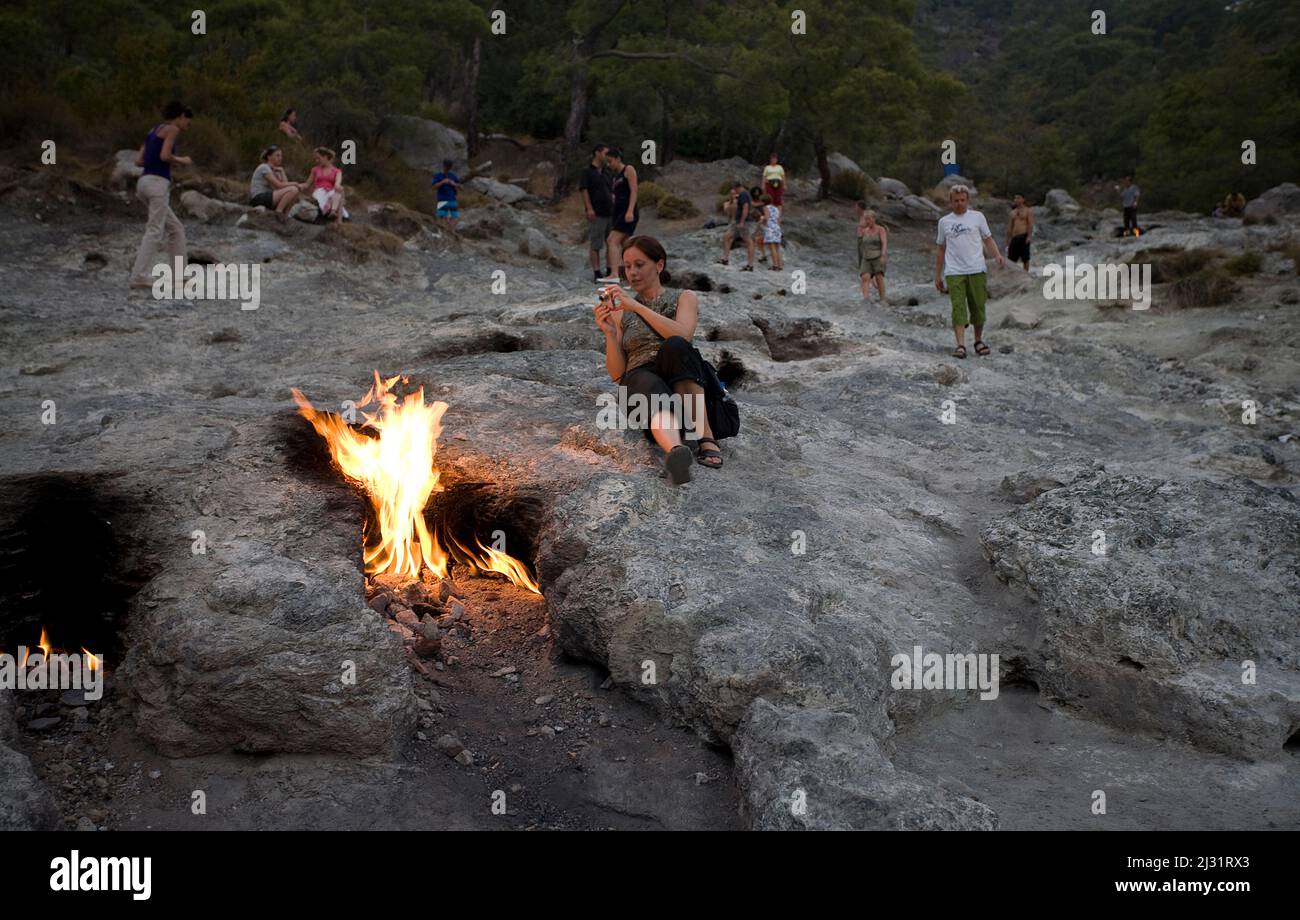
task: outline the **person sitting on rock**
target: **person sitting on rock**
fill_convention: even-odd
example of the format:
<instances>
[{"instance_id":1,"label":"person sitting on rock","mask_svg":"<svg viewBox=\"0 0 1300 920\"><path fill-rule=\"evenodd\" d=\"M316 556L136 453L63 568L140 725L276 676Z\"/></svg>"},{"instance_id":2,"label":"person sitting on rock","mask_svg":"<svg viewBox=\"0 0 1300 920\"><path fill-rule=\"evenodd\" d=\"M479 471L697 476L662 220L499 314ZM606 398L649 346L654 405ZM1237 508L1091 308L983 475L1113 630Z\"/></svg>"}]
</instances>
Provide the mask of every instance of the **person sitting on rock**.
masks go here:
<instances>
[{"instance_id":1,"label":"person sitting on rock","mask_svg":"<svg viewBox=\"0 0 1300 920\"><path fill-rule=\"evenodd\" d=\"M283 168L283 152L277 145L271 145L263 151L261 158L262 162L255 170L250 181L250 206L266 208L284 216L297 200L306 183L298 183L289 181Z\"/></svg>"},{"instance_id":2,"label":"person sitting on rock","mask_svg":"<svg viewBox=\"0 0 1300 920\"><path fill-rule=\"evenodd\" d=\"M716 469L724 462L711 430L704 406L705 371L701 355L691 344L698 320L698 296L690 290L665 289L667 254L655 238L643 235L629 238L622 247L623 267L636 298L631 298L616 284L603 289L595 311L595 321L605 337L606 367L611 379L625 389L629 414L641 406L646 418L645 435L666 452L665 465L674 485L691 479L692 450L682 442L681 431L689 425L699 442L695 462Z\"/></svg>"},{"instance_id":3,"label":"person sitting on rock","mask_svg":"<svg viewBox=\"0 0 1300 920\"><path fill-rule=\"evenodd\" d=\"M279 123L278 129L288 137L302 143L303 139L302 136L295 126L296 120L296 108L287 109Z\"/></svg>"},{"instance_id":4,"label":"person sitting on rock","mask_svg":"<svg viewBox=\"0 0 1300 920\"><path fill-rule=\"evenodd\" d=\"M322 216L328 219L339 220L348 219L349 215L344 206L344 195L341 169L334 165L335 152L327 148L319 147L314 150L316 157L316 164L310 172L309 180L312 186L312 195L318 206Z\"/></svg>"}]
</instances>

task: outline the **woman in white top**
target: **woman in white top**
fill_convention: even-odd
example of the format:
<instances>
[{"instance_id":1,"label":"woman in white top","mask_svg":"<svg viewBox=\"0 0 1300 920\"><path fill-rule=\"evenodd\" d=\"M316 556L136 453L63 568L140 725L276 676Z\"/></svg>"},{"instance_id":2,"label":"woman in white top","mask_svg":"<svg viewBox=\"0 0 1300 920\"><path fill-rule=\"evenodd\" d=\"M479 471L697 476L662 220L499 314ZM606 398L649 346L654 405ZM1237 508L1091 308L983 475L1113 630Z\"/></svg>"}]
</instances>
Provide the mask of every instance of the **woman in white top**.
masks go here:
<instances>
[{"instance_id":1,"label":"woman in white top","mask_svg":"<svg viewBox=\"0 0 1300 920\"><path fill-rule=\"evenodd\" d=\"M782 234L780 222L781 210L774 202L770 195L764 194L761 199L763 206L762 222L763 228L763 240L771 258L770 270L777 271L783 270L782 251Z\"/></svg>"}]
</instances>

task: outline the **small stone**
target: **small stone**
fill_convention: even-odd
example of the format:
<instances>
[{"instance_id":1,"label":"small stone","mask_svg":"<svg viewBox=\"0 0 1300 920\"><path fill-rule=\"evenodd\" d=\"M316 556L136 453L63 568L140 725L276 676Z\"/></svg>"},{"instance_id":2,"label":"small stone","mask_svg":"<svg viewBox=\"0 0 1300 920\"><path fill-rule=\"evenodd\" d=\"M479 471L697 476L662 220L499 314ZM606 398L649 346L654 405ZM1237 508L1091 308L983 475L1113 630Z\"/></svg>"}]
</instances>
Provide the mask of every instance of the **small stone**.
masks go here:
<instances>
[{"instance_id":1,"label":"small stone","mask_svg":"<svg viewBox=\"0 0 1300 920\"><path fill-rule=\"evenodd\" d=\"M607 727L611 724L611 720L607 714L602 713L598 719L598 724L603 727Z\"/></svg>"},{"instance_id":2,"label":"small stone","mask_svg":"<svg viewBox=\"0 0 1300 920\"><path fill-rule=\"evenodd\" d=\"M384 615L388 610L390 603L390 597L385 593L378 593L367 602L369 607L377 613Z\"/></svg>"},{"instance_id":3,"label":"small stone","mask_svg":"<svg viewBox=\"0 0 1300 920\"><path fill-rule=\"evenodd\" d=\"M427 735L422 731L417 731L416 736L417 740L422 741L427 741Z\"/></svg>"},{"instance_id":4,"label":"small stone","mask_svg":"<svg viewBox=\"0 0 1300 920\"><path fill-rule=\"evenodd\" d=\"M77 831L93 831L97 830L95 824L91 821L89 817L83 816L77 819L76 828Z\"/></svg>"},{"instance_id":5,"label":"small stone","mask_svg":"<svg viewBox=\"0 0 1300 920\"><path fill-rule=\"evenodd\" d=\"M161 776L161 771L157 769L149 771L149 777L152 779L159 779Z\"/></svg>"},{"instance_id":6,"label":"small stone","mask_svg":"<svg viewBox=\"0 0 1300 920\"><path fill-rule=\"evenodd\" d=\"M535 699L535 705L546 705L552 702L554 698L552 694L546 694Z\"/></svg>"},{"instance_id":7,"label":"small stone","mask_svg":"<svg viewBox=\"0 0 1300 920\"><path fill-rule=\"evenodd\" d=\"M474 760L472 753L467 750L462 750L453 758L459 763L464 766L468 766L473 764Z\"/></svg>"},{"instance_id":8,"label":"small stone","mask_svg":"<svg viewBox=\"0 0 1300 920\"><path fill-rule=\"evenodd\" d=\"M80 690L68 690L63 693L60 699L61 703L66 706L78 707L84 705L86 701L84 691Z\"/></svg>"},{"instance_id":9,"label":"small stone","mask_svg":"<svg viewBox=\"0 0 1300 920\"><path fill-rule=\"evenodd\" d=\"M694 777L696 785L703 785L712 781L713 777L711 777L707 774L702 772L695 772Z\"/></svg>"},{"instance_id":10,"label":"small stone","mask_svg":"<svg viewBox=\"0 0 1300 920\"><path fill-rule=\"evenodd\" d=\"M413 610L406 608L398 608L394 615L394 619L399 623L410 628L413 632L420 624L420 620Z\"/></svg>"},{"instance_id":11,"label":"small stone","mask_svg":"<svg viewBox=\"0 0 1300 920\"><path fill-rule=\"evenodd\" d=\"M414 651L417 656L424 659L431 659L435 657L441 649L442 641L440 638L431 639L421 636L416 639L414 646Z\"/></svg>"},{"instance_id":12,"label":"small stone","mask_svg":"<svg viewBox=\"0 0 1300 920\"><path fill-rule=\"evenodd\" d=\"M495 678L510 675L516 672L515 666L510 665L499 669L491 674L490 676Z\"/></svg>"},{"instance_id":13,"label":"small stone","mask_svg":"<svg viewBox=\"0 0 1300 920\"><path fill-rule=\"evenodd\" d=\"M33 731L46 731L51 729L60 724L63 720L58 716L53 716L34 719L27 723L27 728Z\"/></svg>"},{"instance_id":14,"label":"small stone","mask_svg":"<svg viewBox=\"0 0 1300 920\"><path fill-rule=\"evenodd\" d=\"M437 739L436 744L439 750L449 757L455 758L456 756L465 751L464 745L456 738L449 734L445 734Z\"/></svg>"},{"instance_id":15,"label":"small stone","mask_svg":"<svg viewBox=\"0 0 1300 920\"><path fill-rule=\"evenodd\" d=\"M607 677L604 682L600 685L600 689L605 690L611 689L614 685L614 681L612 675Z\"/></svg>"},{"instance_id":16,"label":"small stone","mask_svg":"<svg viewBox=\"0 0 1300 920\"><path fill-rule=\"evenodd\" d=\"M441 606L430 603L418 602L412 605L412 611L423 621L426 617L431 618L435 618L439 616L444 612Z\"/></svg>"},{"instance_id":17,"label":"small stone","mask_svg":"<svg viewBox=\"0 0 1300 920\"><path fill-rule=\"evenodd\" d=\"M79 722L83 722L89 720L89 712L88 708L84 706L80 706L71 710L71 714L74 719Z\"/></svg>"},{"instance_id":18,"label":"small stone","mask_svg":"<svg viewBox=\"0 0 1300 920\"><path fill-rule=\"evenodd\" d=\"M540 726L538 733L544 737L549 738L553 738L555 734L554 728L548 725Z\"/></svg>"},{"instance_id":19,"label":"small stone","mask_svg":"<svg viewBox=\"0 0 1300 920\"><path fill-rule=\"evenodd\" d=\"M558 726L554 726L554 732L558 734L564 732L565 728L561 725L556 725Z\"/></svg>"},{"instance_id":20,"label":"small stone","mask_svg":"<svg viewBox=\"0 0 1300 920\"><path fill-rule=\"evenodd\" d=\"M950 386L959 382L961 378L960 373L954 366L946 365L941 365L935 376L936 381L940 384L946 386Z\"/></svg>"}]
</instances>

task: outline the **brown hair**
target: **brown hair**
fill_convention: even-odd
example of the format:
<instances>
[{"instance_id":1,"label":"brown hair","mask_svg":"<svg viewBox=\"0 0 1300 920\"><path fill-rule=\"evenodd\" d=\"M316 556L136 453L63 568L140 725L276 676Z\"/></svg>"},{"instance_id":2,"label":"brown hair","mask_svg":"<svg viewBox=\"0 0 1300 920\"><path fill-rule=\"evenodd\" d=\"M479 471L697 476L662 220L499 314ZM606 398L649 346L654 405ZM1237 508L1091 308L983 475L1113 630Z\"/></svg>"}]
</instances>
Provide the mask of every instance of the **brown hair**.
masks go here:
<instances>
[{"instance_id":1,"label":"brown hair","mask_svg":"<svg viewBox=\"0 0 1300 920\"><path fill-rule=\"evenodd\" d=\"M630 249L636 249L642 252L646 257L655 262L664 262L664 268L659 273L660 284L667 284L671 279L670 273L666 270L667 254L661 243L654 237L647 235L639 235L628 238L622 245L623 254Z\"/></svg>"},{"instance_id":2,"label":"brown hair","mask_svg":"<svg viewBox=\"0 0 1300 920\"><path fill-rule=\"evenodd\" d=\"M773 204L773 198L768 194L763 194L760 199L761 203L765 204Z\"/></svg>"},{"instance_id":3,"label":"brown hair","mask_svg":"<svg viewBox=\"0 0 1300 920\"><path fill-rule=\"evenodd\" d=\"M324 146L315 148L314 152L327 158L328 160L333 161L336 155L334 151Z\"/></svg>"}]
</instances>

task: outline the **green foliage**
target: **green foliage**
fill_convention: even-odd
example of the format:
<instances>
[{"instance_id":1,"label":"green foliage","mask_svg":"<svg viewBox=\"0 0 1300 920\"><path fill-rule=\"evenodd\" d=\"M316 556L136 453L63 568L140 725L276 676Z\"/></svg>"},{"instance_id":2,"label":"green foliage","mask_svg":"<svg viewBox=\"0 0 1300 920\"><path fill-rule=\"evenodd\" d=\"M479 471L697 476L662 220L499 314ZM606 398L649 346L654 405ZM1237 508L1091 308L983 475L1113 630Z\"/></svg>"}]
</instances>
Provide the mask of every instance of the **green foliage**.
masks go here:
<instances>
[{"instance_id":1,"label":"green foliage","mask_svg":"<svg viewBox=\"0 0 1300 920\"><path fill-rule=\"evenodd\" d=\"M659 198L656 205L658 217L667 220L687 219L699 216L699 210L688 198L666 193Z\"/></svg>"},{"instance_id":2,"label":"green foliage","mask_svg":"<svg viewBox=\"0 0 1300 920\"><path fill-rule=\"evenodd\" d=\"M833 176L830 185L830 191L832 195L854 201L874 199L879 197L879 190L876 184L860 171L852 170L842 170Z\"/></svg>"},{"instance_id":3,"label":"green foliage","mask_svg":"<svg viewBox=\"0 0 1300 920\"><path fill-rule=\"evenodd\" d=\"M1262 256L1256 252L1245 252L1228 260L1224 265L1225 270L1230 274L1236 276L1254 275L1261 271L1263 266Z\"/></svg>"}]
</instances>

